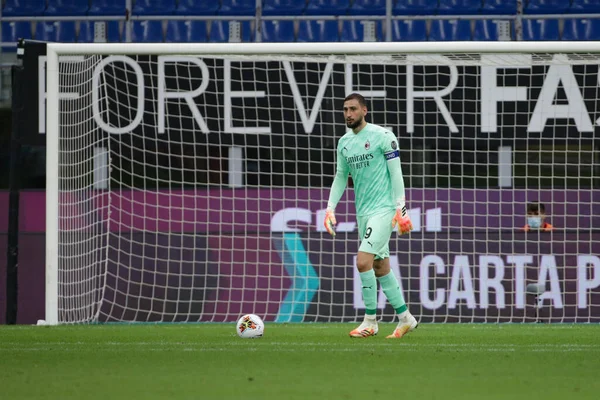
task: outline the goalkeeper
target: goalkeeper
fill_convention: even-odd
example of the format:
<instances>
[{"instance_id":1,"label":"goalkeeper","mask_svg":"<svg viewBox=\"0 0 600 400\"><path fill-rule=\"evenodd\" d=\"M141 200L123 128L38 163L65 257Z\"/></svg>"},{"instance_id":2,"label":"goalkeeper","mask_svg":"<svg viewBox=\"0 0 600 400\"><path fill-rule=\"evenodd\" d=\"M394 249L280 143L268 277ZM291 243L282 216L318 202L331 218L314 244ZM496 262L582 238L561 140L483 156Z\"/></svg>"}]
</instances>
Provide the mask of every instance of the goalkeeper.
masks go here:
<instances>
[{"instance_id":1,"label":"goalkeeper","mask_svg":"<svg viewBox=\"0 0 600 400\"><path fill-rule=\"evenodd\" d=\"M329 234L334 235L336 222L334 211L345 189L349 173L352 177L354 185L357 220L361 241L356 262L362 285L362 294L366 309L364 319L360 326L350 332L350 336L359 338L373 336L379 332L376 317L378 280L388 300L399 316L399 322L394 332L386 338L400 338L417 327L417 321L408 310L396 277L390 270L389 253L389 242L392 231L398 224L400 235L412 231L412 224L407 214L405 202L405 190L400 162L397 138L392 132L377 125L367 123L365 119L367 109L364 97L354 92L345 98L343 111L347 127L351 129L339 140L337 150L337 170L330 192L324 224Z\"/></svg>"}]
</instances>

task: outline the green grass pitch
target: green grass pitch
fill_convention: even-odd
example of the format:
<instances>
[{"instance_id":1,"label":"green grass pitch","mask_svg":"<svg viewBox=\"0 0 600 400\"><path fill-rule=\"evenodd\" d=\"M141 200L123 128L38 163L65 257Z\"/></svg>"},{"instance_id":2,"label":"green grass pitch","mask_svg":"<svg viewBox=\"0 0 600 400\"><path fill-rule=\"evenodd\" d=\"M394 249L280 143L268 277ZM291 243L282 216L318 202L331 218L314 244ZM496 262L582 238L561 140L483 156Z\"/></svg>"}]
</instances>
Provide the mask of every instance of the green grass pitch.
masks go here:
<instances>
[{"instance_id":1,"label":"green grass pitch","mask_svg":"<svg viewBox=\"0 0 600 400\"><path fill-rule=\"evenodd\" d=\"M518 325L424 324L400 341L384 339L394 326L380 323L380 336L364 339L350 339L347 334L354 324L267 324L264 338L249 340L237 338L232 324L125 325L65 326L54 327L0 326L0 399L145 399L479 399L599 399L600 392L600 325Z\"/></svg>"}]
</instances>

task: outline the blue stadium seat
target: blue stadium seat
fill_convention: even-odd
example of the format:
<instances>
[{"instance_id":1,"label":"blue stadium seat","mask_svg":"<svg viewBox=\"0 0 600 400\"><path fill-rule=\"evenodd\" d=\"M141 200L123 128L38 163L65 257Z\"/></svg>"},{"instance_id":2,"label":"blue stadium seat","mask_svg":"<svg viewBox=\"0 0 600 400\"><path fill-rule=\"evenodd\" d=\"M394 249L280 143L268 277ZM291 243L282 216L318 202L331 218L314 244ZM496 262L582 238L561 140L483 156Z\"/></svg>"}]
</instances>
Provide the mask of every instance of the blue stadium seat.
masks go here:
<instances>
[{"instance_id":1,"label":"blue stadium seat","mask_svg":"<svg viewBox=\"0 0 600 400\"><path fill-rule=\"evenodd\" d=\"M117 43L121 41L122 34L123 30L122 25L119 21L105 21L107 22L99 21L106 24L106 41L109 43ZM76 41L83 43L94 43L94 33L95 21L81 21L81 23L79 26L79 35Z\"/></svg>"},{"instance_id":2,"label":"blue stadium seat","mask_svg":"<svg viewBox=\"0 0 600 400\"><path fill-rule=\"evenodd\" d=\"M569 9L570 1L560 0L528 0L524 8L524 12L527 14L560 14L565 13Z\"/></svg>"},{"instance_id":3,"label":"blue stadium seat","mask_svg":"<svg viewBox=\"0 0 600 400\"><path fill-rule=\"evenodd\" d=\"M88 12L89 15L114 15L125 16L126 12L125 2L120 1L108 0L92 0L90 8Z\"/></svg>"},{"instance_id":4,"label":"blue stadium seat","mask_svg":"<svg viewBox=\"0 0 600 400\"><path fill-rule=\"evenodd\" d=\"M176 6L175 0L163 0L159 1L153 0L134 0L135 2L133 9L133 15L169 15L174 13Z\"/></svg>"},{"instance_id":5,"label":"blue stadium seat","mask_svg":"<svg viewBox=\"0 0 600 400\"><path fill-rule=\"evenodd\" d=\"M45 11L45 15L52 16L74 16L85 15L89 8L89 4L87 1L75 0L48 0L48 6Z\"/></svg>"},{"instance_id":6,"label":"blue stadium seat","mask_svg":"<svg viewBox=\"0 0 600 400\"><path fill-rule=\"evenodd\" d=\"M94 41L94 22L92 21L81 21L80 24L78 38L78 42L89 43L95 42Z\"/></svg>"},{"instance_id":7,"label":"blue stadium seat","mask_svg":"<svg viewBox=\"0 0 600 400\"><path fill-rule=\"evenodd\" d=\"M229 21L219 21L215 20L210 24L209 42L229 42ZM240 30L241 28L240 36L242 42L253 42L254 34L252 26L251 21L240 21Z\"/></svg>"},{"instance_id":8,"label":"blue stadium seat","mask_svg":"<svg viewBox=\"0 0 600 400\"><path fill-rule=\"evenodd\" d=\"M577 41L600 40L600 20L596 19L565 19L563 31L562 40Z\"/></svg>"},{"instance_id":9,"label":"blue stadium seat","mask_svg":"<svg viewBox=\"0 0 600 400\"><path fill-rule=\"evenodd\" d=\"M205 21L184 21L170 20L167 25L165 42L207 42L207 25Z\"/></svg>"},{"instance_id":10,"label":"blue stadium seat","mask_svg":"<svg viewBox=\"0 0 600 400\"><path fill-rule=\"evenodd\" d=\"M346 42L360 42L364 41L364 21L354 20L345 20L342 24L341 37L341 41ZM376 41L382 41L383 37L382 30L382 26L381 22L375 22L375 35Z\"/></svg>"},{"instance_id":11,"label":"blue stadium seat","mask_svg":"<svg viewBox=\"0 0 600 400\"><path fill-rule=\"evenodd\" d=\"M116 43L120 42L122 38L123 24L118 21L105 21L106 27L106 41L110 43ZM95 42L94 37L95 21L82 21L80 24L78 39L78 42L88 43Z\"/></svg>"},{"instance_id":12,"label":"blue stadium seat","mask_svg":"<svg viewBox=\"0 0 600 400\"><path fill-rule=\"evenodd\" d=\"M483 0L483 6L481 10L481 14L488 14L501 15L516 14L516 1L498 0Z\"/></svg>"},{"instance_id":13,"label":"blue stadium seat","mask_svg":"<svg viewBox=\"0 0 600 400\"><path fill-rule=\"evenodd\" d=\"M46 0L6 0L4 7L2 11L2 15L6 17L15 16L41 16L46 8Z\"/></svg>"},{"instance_id":14,"label":"blue stadium seat","mask_svg":"<svg viewBox=\"0 0 600 400\"><path fill-rule=\"evenodd\" d=\"M229 25L224 21L212 21L210 24L209 42L228 42L229 38Z\"/></svg>"},{"instance_id":15,"label":"blue stadium seat","mask_svg":"<svg viewBox=\"0 0 600 400\"><path fill-rule=\"evenodd\" d=\"M28 21L16 21L10 22L2 21L2 42L15 42L15 48L11 47L11 49L15 50L18 39L32 39L32 24Z\"/></svg>"},{"instance_id":16,"label":"blue stadium seat","mask_svg":"<svg viewBox=\"0 0 600 400\"><path fill-rule=\"evenodd\" d=\"M434 20L432 23L429 38L430 41L471 41L471 22L468 20Z\"/></svg>"},{"instance_id":17,"label":"blue stadium seat","mask_svg":"<svg viewBox=\"0 0 600 400\"><path fill-rule=\"evenodd\" d=\"M334 42L339 41L339 26L338 21L328 20L301 20L299 23L298 35L297 42Z\"/></svg>"},{"instance_id":18,"label":"blue stadium seat","mask_svg":"<svg viewBox=\"0 0 600 400\"><path fill-rule=\"evenodd\" d=\"M217 13L220 15L234 15L241 16L256 15L256 0L221 0L221 6Z\"/></svg>"},{"instance_id":19,"label":"blue stadium seat","mask_svg":"<svg viewBox=\"0 0 600 400\"><path fill-rule=\"evenodd\" d=\"M291 42L295 41L294 28L294 22L287 20L275 21L267 20L262 22L262 42Z\"/></svg>"},{"instance_id":20,"label":"blue stadium seat","mask_svg":"<svg viewBox=\"0 0 600 400\"><path fill-rule=\"evenodd\" d=\"M75 22L73 21L52 22L46 21L41 21L36 23L34 40L53 42L64 42L71 43L76 41L76 35Z\"/></svg>"},{"instance_id":21,"label":"blue stadium seat","mask_svg":"<svg viewBox=\"0 0 600 400\"><path fill-rule=\"evenodd\" d=\"M396 0L395 4L393 8L393 13L396 15L435 15L437 12L438 0Z\"/></svg>"},{"instance_id":22,"label":"blue stadium seat","mask_svg":"<svg viewBox=\"0 0 600 400\"><path fill-rule=\"evenodd\" d=\"M438 14L449 15L474 15L479 13L481 9L482 4L482 0L445 0L440 2L438 10Z\"/></svg>"},{"instance_id":23,"label":"blue stadium seat","mask_svg":"<svg viewBox=\"0 0 600 400\"><path fill-rule=\"evenodd\" d=\"M132 26L132 42L164 42L163 25L162 21L154 20L146 20L144 21L134 20Z\"/></svg>"},{"instance_id":24,"label":"blue stadium seat","mask_svg":"<svg viewBox=\"0 0 600 400\"><path fill-rule=\"evenodd\" d=\"M310 15L346 15L350 4L350 0L309 0L308 6L306 8L305 14Z\"/></svg>"},{"instance_id":25,"label":"blue stadium seat","mask_svg":"<svg viewBox=\"0 0 600 400\"><path fill-rule=\"evenodd\" d=\"M386 0L354 0L351 6L348 10L348 14L353 15L385 15L386 11Z\"/></svg>"},{"instance_id":26,"label":"blue stadium seat","mask_svg":"<svg viewBox=\"0 0 600 400\"><path fill-rule=\"evenodd\" d=\"M555 19L541 19L537 20L531 19L525 19L522 21L523 33L523 39L528 41L535 40L550 40L548 41L560 40L559 27L559 22Z\"/></svg>"},{"instance_id":27,"label":"blue stadium seat","mask_svg":"<svg viewBox=\"0 0 600 400\"><path fill-rule=\"evenodd\" d=\"M427 41L427 29L425 20L393 20L392 23L392 41Z\"/></svg>"},{"instance_id":28,"label":"blue stadium seat","mask_svg":"<svg viewBox=\"0 0 600 400\"><path fill-rule=\"evenodd\" d=\"M175 14L184 15L216 15L217 12L220 6L220 2L215 0L216 1L208 1L186 0L179 0L178 5L175 11Z\"/></svg>"},{"instance_id":29,"label":"blue stadium seat","mask_svg":"<svg viewBox=\"0 0 600 400\"><path fill-rule=\"evenodd\" d=\"M600 13L600 2L597 0L573 0L570 8L568 12L575 13Z\"/></svg>"},{"instance_id":30,"label":"blue stadium seat","mask_svg":"<svg viewBox=\"0 0 600 400\"><path fill-rule=\"evenodd\" d=\"M497 21L491 20L476 20L474 30L473 36L473 40L480 41L496 41L499 39ZM514 37L513 28L511 23L511 37Z\"/></svg>"},{"instance_id":31,"label":"blue stadium seat","mask_svg":"<svg viewBox=\"0 0 600 400\"><path fill-rule=\"evenodd\" d=\"M306 1L302 0L264 0L263 5L263 15L301 15L306 7Z\"/></svg>"}]
</instances>

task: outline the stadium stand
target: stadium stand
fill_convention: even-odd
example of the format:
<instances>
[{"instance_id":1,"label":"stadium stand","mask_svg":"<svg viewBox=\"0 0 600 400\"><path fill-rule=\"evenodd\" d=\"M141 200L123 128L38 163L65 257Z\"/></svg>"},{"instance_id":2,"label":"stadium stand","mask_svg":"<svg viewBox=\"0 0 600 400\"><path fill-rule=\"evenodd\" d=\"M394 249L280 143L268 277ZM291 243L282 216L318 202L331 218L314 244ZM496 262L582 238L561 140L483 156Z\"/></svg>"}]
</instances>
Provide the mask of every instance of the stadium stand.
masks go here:
<instances>
[{"instance_id":1,"label":"stadium stand","mask_svg":"<svg viewBox=\"0 0 600 400\"><path fill-rule=\"evenodd\" d=\"M46 0L6 0L2 11L2 15L6 17L15 16L42 16L46 8Z\"/></svg>"},{"instance_id":2,"label":"stadium stand","mask_svg":"<svg viewBox=\"0 0 600 400\"><path fill-rule=\"evenodd\" d=\"M210 31L208 39L209 42L226 42L230 41L230 31L231 21L213 20L210 24L209 31ZM240 21L240 30L239 35L242 42L249 42L253 41L254 29L253 29L251 21Z\"/></svg>"},{"instance_id":3,"label":"stadium stand","mask_svg":"<svg viewBox=\"0 0 600 400\"><path fill-rule=\"evenodd\" d=\"M348 10L348 15L385 15L386 11L386 0L354 0Z\"/></svg>"},{"instance_id":4,"label":"stadium stand","mask_svg":"<svg viewBox=\"0 0 600 400\"><path fill-rule=\"evenodd\" d=\"M392 24L392 41L423 41L427 40L427 29L425 20L394 20Z\"/></svg>"},{"instance_id":5,"label":"stadium stand","mask_svg":"<svg viewBox=\"0 0 600 400\"><path fill-rule=\"evenodd\" d=\"M498 31L498 20L476 20L474 28L473 40L482 41L496 41L500 39Z\"/></svg>"},{"instance_id":6,"label":"stadium stand","mask_svg":"<svg viewBox=\"0 0 600 400\"><path fill-rule=\"evenodd\" d=\"M310 0L310 1L305 11L305 14L310 15L343 15L347 14L350 4L350 0Z\"/></svg>"},{"instance_id":7,"label":"stadium stand","mask_svg":"<svg viewBox=\"0 0 600 400\"><path fill-rule=\"evenodd\" d=\"M341 41L345 42L372 41L383 41L382 24L379 22L370 22L374 27L374 36L370 39L369 40L368 35L365 41L365 31L368 21L347 20L342 22L341 38L340 36Z\"/></svg>"},{"instance_id":8,"label":"stadium stand","mask_svg":"<svg viewBox=\"0 0 600 400\"><path fill-rule=\"evenodd\" d=\"M600 19L566 19L564 23L562 39L570 41L579 41L600 40Z\"/></svg>"},{"instance_id":9,"label":"stadium stand","mask_svg":"<svg viewBox=\"0 0 600 400\"><path fill-rule=\"evenodd\" d=\"M173 0L166 0L161 1L151 0L136 0L133 9L133 15L168 15L173 14L176 8L176 2Z\"/></svg>"},{"instance_id":10,"label":"stadium stand","mask_svg":"<svg viewBox=\"0 0 600 400\"><path fill-rule=\"evenodd\" d=\"M220 7L220 1L207 1L185 0L179 0L177 7L174 11L175 14L182 15L205 15L207 16L216 15Z\"/></svg>"},{"instance_id":11,"label":"stadium stand","mask_svg":"<svg viewBox=\"0 0 600 400\"><path fill-rule=\"evenodd\" d=\"M552 19L528 19L523 21L523 40L560 40L559 28L559 24L558 20Z\"/></svg>"},{"instance_id":12,"label":"stadium stand","mask_svg":"<svg viewBox=\"0 0 600 400\"><path fill-rule=\"evenodd\" d=\"M96 16L109 15L114 15L125 16L126 12L125 2L122 2L110 0L92 0L88 15Z\"/></svg>"},{"instance_id":13,"label":"stadium stand","mask_svg":"<svg viewBox=\"0 0 600 400\"><path fill-rule=\"evenodd\" d=\"M106 21L105 23L106 41L113 43L122 41L123 24L118 21ZM82 21L80 24L78 42L90 43L94 41L94 31L95 21Z\"/></svg>"},{"instance_id":14,"label":"stadium stand","mask_svg":"<svg viewBox=\"0 0 600 400\"><path fill-rule=\"evenodd\" d=\"M528 14L556 14L565 13L569 9L570 1L560 0L528 0L523 11Z\"/></svg>"},{"instance_id":15,"label":"stadium stand","mask_svg":"<svg viewBox=\"0 0 600 400\"><path fill-rule=\"evenodd\" d=\"M239 21L241 41L255 41L256 27L260 27L260 40L267 42L301 42L386 40L386 0L262 0L261 15L267 17L257 24L256 0L131 0L132 10L126 10L126 0L4 0L2 11L2 40L4 49L11 49L6 43L14 44L19 37L70 42L94 42L94 21L106 21L106 40L110 42L124 41L129 37L136 42L225 42L238 39L230 36L230 22ZM517 0L392 0L391 41L534 40L600 40L600 0L522 0L523 17L517 20ZM303 16L298 21L292 21L292 16ZM180 20L185 15L191 16L190 20ZM162 15L164 22L156 21ZM80 15L81 21L73 20ZM523 29L516 29L519 23Z\"/></svg>"},{"instance_id":16,"label":"stadium stand","mask_svg":"<svg viewBox=\"0 0 600 400\"><path fill-rule=\"evenodd\" d=\"M444 15L469 15L478 14L480 11L482 3L481 0L446 0L439 3L438 14Z\"/></svg>"},{"instance_id":17,"label":"stadium stand","mask_svg":"<svg viewBox=\"0 0 600 400\"><path fill-rule=\"evenodd\" d=\"M306 7L306 2L302 1L294 0L264 0L263 7L263 15L301 15Z\"/></svg>"},{"instance_id":18,"label":"stadium stand","mask_svg":"<svg viewBox=\"0 0 600 400\"><path fill-rule=\"evenodd\" d=\"M3 42L14 43L20 38L27 39L31 39L33 35L32 34L32 26L31 22L27 21L13 21L11 22L2 22L2 36ZM15 48L5 47L2 51L7 51L14 50Z\"/></svg>"},{"instance_id":19,"label":"stadium stand","mask_svg":"<svg viewBox=\"0 0 600 400\"><path fill-rule=\"evenodd\" d=\"M327 20L300 20L299 24L297 42L324 42L328 41L335 42L339 41L339 25L337 21Z\"/></svg>"},{"instance_id":20,"label":"stadium stand","mask_svg":"<svg viewBox=\"0 0 600 400\"><path fill-rule=\"evenodd\" d=\"M164 42L163 29L163 25L162 21L154 20L149 20L141 21L136 20L133 21L132 38L133 42Z\"/></svg>"},{"instance_id":21,"label":"stadium stand","mask_svg":"<svg viewBox=\"0 0 600 400\"><path fill-rule=\"evenodd\" d=\"M438 6L438 0L396 0L393 10L395 15L436 15Z\"/></svg>"},{"instance_id":22,"label":"stadium stand","mask_svg":"<svg viewBox=\"0 0 600 400\"><path fill-rule=\"evenodd\" d=\"M471 40L471 22L468 20L433 20L431 26L429 40L434 41L467 41Z\"/></svg>"},{"instance_id":23,"label":"stadium stand","mask_svg":"<svg viewBox=\"0 0 600 400\"><path fill-rule=\"evenodd\" d=\"M76 36L75 21L60 21L51 22L45 21L38 21L35 27L35 34L34 39L42 41L65 42L76 42Z\"/></svg>"},{"instance_id":24,"label":"stadium stand","mask_svg":"<svg viewBox=\"0 0 600 400\"><path fill-rule=\"evenodd\" d=\"M207 42L207 25L205 21L186 21L172 20L167 22L165 41L168 42Z\"/></svg>"},{"instance_id":25,"label":"stadium stand","mask_svg":"<svg viewBox=\"0 0 600 400\"><path fill-rule=\"evenodd\" d=\"M48 5L43 15L50 16L82 16L86 15L89 9L89 4L87 1L73 0L48 0Z\"/></svg>"},{"instance_id":26,"label":"stadium stand","mask_svg":"<svg viewBox=\"0 0 600 400\"><path fill-rule=\"evenodd\" d=\"M218 11L218 15L232 15L243 16L254 15L256 11L256 0L221 0L221 6Z\"/></svg>"},{"instance_id":27,"label":"stadium stand","mask_svg":"<svg viewBox=\"0 0 600 400\"><path fill-rule=\"evenodd\" d=\"M517 10L516 1L513 2L504 0L483 0L483 5L481 9L481 14L498 15L512 15L516 14Z\"/></svg>"},{"instance_id":28,"label":"stadium stand","mask_svg":"<svg viewBox=\"0 0 600 400\"><path fill-rule=\"evenodd\" d=\"M289 20L275 21L268 20L262 22L262 42L291 42L295 41L294 28L294 22Z\"/></svg>"},{"instance_id":29,"label":"stadium stand","mask_svg":"<svg viewBox=\"0 0 600 400\"><path fill-rule=\"evenodd\" d=\"M600 13L600 2L597 0L572 0L571 6L569 10L572 13Z\"/></svg>"}]
</instances>

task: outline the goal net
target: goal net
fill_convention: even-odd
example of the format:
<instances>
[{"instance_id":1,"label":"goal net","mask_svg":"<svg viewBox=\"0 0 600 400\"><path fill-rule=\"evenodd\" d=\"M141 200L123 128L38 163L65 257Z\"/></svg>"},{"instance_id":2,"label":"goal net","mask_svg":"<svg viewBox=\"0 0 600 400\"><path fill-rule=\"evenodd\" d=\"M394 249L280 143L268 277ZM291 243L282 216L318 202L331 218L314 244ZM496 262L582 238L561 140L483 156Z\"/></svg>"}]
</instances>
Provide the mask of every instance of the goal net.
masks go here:
<instances>
[{"instance_id":1,"label":"goal net","mask_svg":"<svg viewBox=\"0 0 600 400\"><path fill-rule=\"evenodd\" d=\"M256 313L268 322L347 322L361 320L364 310L355 262L359 244L351 183L336 210L339 234L333 239L322 228L324 210L335 169L335 146L346 130L341 110L344 97L351 92L363 93L368 103L367 121L390 128L398 136L410 215L415 228L410 235L391 234L390 261L411 312L422 322L600 322L600 184L599 141L600 47L577 42L557 50L552 43L525 43L409 44L335 44L113 45L48 45L47 107L48 173L47 202L47 318L50 323L109 322L171 322L234 321L243 313ZM393 321L394 312L380 292L377 312L382 321ZM541 222L541 229L526 229L528 209L534 215L544 210L545 218L528 220L531 226Z\"/></svg>"}]
</instances>

